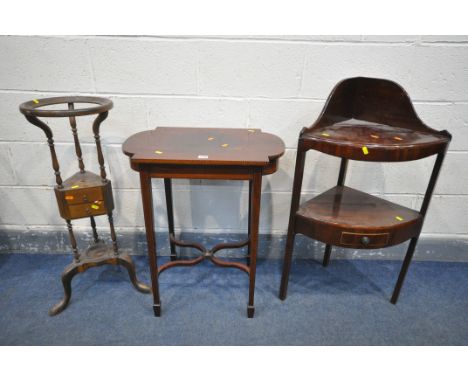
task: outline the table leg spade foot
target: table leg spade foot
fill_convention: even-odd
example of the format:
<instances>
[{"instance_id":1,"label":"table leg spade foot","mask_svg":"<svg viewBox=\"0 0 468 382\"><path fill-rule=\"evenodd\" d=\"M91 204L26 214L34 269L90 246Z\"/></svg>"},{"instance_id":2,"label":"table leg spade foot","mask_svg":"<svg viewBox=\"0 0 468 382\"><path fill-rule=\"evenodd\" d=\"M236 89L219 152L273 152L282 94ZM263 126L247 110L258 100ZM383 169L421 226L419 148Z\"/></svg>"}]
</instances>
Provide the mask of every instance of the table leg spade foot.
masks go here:
<instances>
[{"instance_id":1,"label":"table leg spade foot","mask_svg":"<svg viewBox=\"0 0 468 382\"><path fill-rule=\"evenodd\" d=\"M248 318L252 318L254 317L255 307L250 305L248 305L247 310L247 314Z\"/></svg>"},{"instance_id":2,"label":"table leg spade foot","mask_svg":"<svg viewBox=\"0 0 468 382\"><path fill-rule=\"evenodd\" d=\"M157 128L156 130L135 135L127 139L121 148L130 159L131 168L139 173L149 263L151 274L154 313L156 317L160 316L159 277L164 271L177 266L193 266L207 260L220 267L241 269L249 276L249 290L247 304L247 316L251 319L254 315L254 299L257 257L259 240L258 235L262 185L262 176L272 174L277 170L278 158L284 154L285 145L278 137L263 133L259 130L223 129L175 129ZM175 238L171 179L197 179L249 181L249 212L248 237L242 241L218 243L208 250L201 244ZM155 178L163 178L168 222L170 253L170 260L158 266L152 181ZM225 260L217 256L218 251L229 249L237 249L248 246L243 252L247 254L247 259L238 262ZM196 258L192 256L188 259L181 259L176 253L175 247L193 248L200 252ZM192 147L195 142L199 149L204 161L194 161ZM235 149L222 150L218 148L220 142L231 142L221 144L223 148L232 145ZM158 147L161 151L156 151L158 156L153 155L155 141L159 142ZM249 157L249 161L245 161L243 150ZM139 161L135 159L141 156L145 160ZM270 157L268 164L263 160ZM258 162L252 159L258 155ZM219 143L208 142L216 139Z\"/></svg>"},{"instance_id":3,"label":"table leg spade foot","mask_svg":"<svg viewBox=\"0 0 468 382\"><path fill-rule=\"evenodd\" d=\"M154 304L153 306L154 316L156 317L160 317L161 315L161 305L159 304Z\"/></svg>"}]
</instances>

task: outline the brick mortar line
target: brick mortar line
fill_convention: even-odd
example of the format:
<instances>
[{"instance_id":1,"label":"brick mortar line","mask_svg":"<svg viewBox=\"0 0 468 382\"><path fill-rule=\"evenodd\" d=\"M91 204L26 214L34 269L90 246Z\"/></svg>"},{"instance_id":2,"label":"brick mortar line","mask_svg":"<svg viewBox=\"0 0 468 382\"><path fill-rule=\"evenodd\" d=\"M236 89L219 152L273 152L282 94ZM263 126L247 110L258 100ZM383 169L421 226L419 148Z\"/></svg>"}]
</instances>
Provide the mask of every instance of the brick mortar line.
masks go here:
<instances>
[{"instance_id":1,"label":"brick mortar line","mask_svg":"<svg viewBox=\"0 0 468 382\"><path fill-rule=\"evenodd\" d=\"M352 44L361 45L366 44L373 45L377 44L410 46L419 42L418 36L408 40L390 41L363 40L361 35L356 35L358 39L352 40L341 39L333 40L325 38L321 40L312 40L297 38L291 39L287 39L264 36L250 37L240 35L236 36L220 36L212 35L208 36L198 35L185 35L181 36L171 35L139 35L134 36L120 35L58 35L26 36L14 35L7 37L19 38L36 38L45 39L68 40L91 40L140 41L147 42L156 41L193 42L243 42L262 43L269 44L273 43L286 44L312 44L319 45L332 43L337 45L342 44L348 45Z\"/></svg>"},{"instance_id":2,"label":"brick mortar line","mask_svg":"<svg viewBox=\"0 0 468 382\"><path fill-rule=\"evenodd\" d=\"M96 84L96 78L94 66L94 63L92 55L87 41L85 43L86 48L86 52L89 68L91 75L93 88L93 92L95 93L97 89Z\"/></svg>"},{"instance_id":3,"label":"brick mortar line","mask_svg":"<svg viewBox=\"0 0 468 382\"><path fill-rule=\"evenodd\" d=\"M98 91L94 92L72 91L44 90L14 89L0 89L0 93L5 94L21 94L25 93L36 94L41 94L45 93L52 96L58 95L69 94L88 96L88 95L97 96L106 96L118 98L134 98L179 99L220 100L242 101L244 102L251 101L278 101L313 102L323 103L327 100L326 98L306 97L289 97L277 98L279 97L243 96L204 95L196 94L166 94L144 93L132 93L104 92ZM417 105L437 105L444 106L460 104L464 105L468 104L468 100L422 100L412 99L412 102Z\"/></svg>"},{"instance_id":4,"label":"brick mortar line","mask_svg":"<svg viewBox=\"0 0 468 382\"><path fill-rule=\"evenodd\" d=\"M47 142L43 140L34 141L20 140L6 140L0 139L0 145L5 144L17 144L21 145L26 144L40 144L47 145ZM119 148L121 147L123 143L108 143L102 142L106 139L102 139L101 143L104 147ZM457 150L448 150L446 154L464 154L468 153L468 149L461 149ZM70 141L54 141L54 144L58 146L62 145L67 146L74 146L74 143ZM95 147L95 143L91 142L81 142L80 140L80 145L86 147ZM287 151L297 151L297 147L286 146L285 149ZM410 161L407 163L414 162L416 161ZM379 162L377 163L386 163L386 162ZM388 164L393 162L387 162ZM400 162L394 162L397 163L402 163Z\"/></svg>"},{"instance_id":5,"label":"brick mortar line","mask_svg":"<svg viewBox=\"0 0 468 382\"><path fill-rule=\"evenodd\" d=\"M0 189L28 189L49 190L53 190L54 186L23 185L0 185ZM424 197L424 192L418 193L386 193L372 192L369 194L376 196L399 196L420 197ZM224 190L229 187L230 191L239 191L244 194L248 194L248 190L239 190L244 187L233 186L222 186L199 184L197 187L209 188L214 190L220 187L224 187ZM456 193L452 194L442 193L434 193L433 197L468 197L468 194L464 194ZM284 190L270 191L262 190L262 194L290 194L292 190ZM186 191L195 192L207 192L200 190L194 190L186 186L175 186L176 191L188 192ZM126 187L122 188L113 187L113 190L137 192L141 192L139 187L131 188ZM311 190L310 189L301 191L301 196L319 194L323 191ZM161 187L153 187L153 190L163 190L162 184ZM153 179L159 179L158 177Z\"/></svg>"},{"instance_id":6,"label":"brick mortar line","mask_svg":"<svg viewBox=\"0 0 468 382\"><path fill-rule=\"evenodd\" d=\"M59 230L65 233L67 230L65 223L64 224L38 225L28 225L4 224L0 224L0 230L17 230L28 231L32 232L42 230L53 232ZM204 230L184 227L175 227L177 233L198 233L202 235L211 233L232 234L245 234L247 230L247 226L244 230L225 228L221 228L217 229L213 228ZM447 233L426 232L421 233L421 237L431 238L464 239L468 240L468 233ZM138 232L145 233L145 226L116 226L116 232ZM264 231L260 231L260 234L275 236L286 236L286 230L274 229L276 230ZM89 231L89 227L87 226L74 225L74 230L79 231ZM160 233L167 232L168 227L164 226L158 226L156 232ZM99 228L105 227L105 222L101 225L97 224L98 229Z\"/></svg>"},{"instance_id":7,"label":"brick mortar line","mask_svg":"<svg viewBox=\"0 0 468 382\"><path fill-rule=\"evenodd\" d=\"M271 37L247 37L238 36L234 37L224 36L193 36L189 35L183 36L146 35L136 36L115 35L89 36L74 35L72 36L51 35L47 36L8 36L12 37L36 38L51 39L74 40L106 40L139 41L153 41L200 42L240 42L245 43L247 42L272 44L270 43L286 44L323 45L333 44L334 45L378 45L405 46L412 47L410 46L439 45L446 46L459 45L464 46L468 45L468 41L441 40L431 41L426 41L421 39L422 35L417 35L409 39L397 41L379 40L367 40L363 39L366 35L359 35L355 40L337 39L335 40L326 38L322 39L312 40L297 38L288 39Z\"/></svg>"}]
</instances>

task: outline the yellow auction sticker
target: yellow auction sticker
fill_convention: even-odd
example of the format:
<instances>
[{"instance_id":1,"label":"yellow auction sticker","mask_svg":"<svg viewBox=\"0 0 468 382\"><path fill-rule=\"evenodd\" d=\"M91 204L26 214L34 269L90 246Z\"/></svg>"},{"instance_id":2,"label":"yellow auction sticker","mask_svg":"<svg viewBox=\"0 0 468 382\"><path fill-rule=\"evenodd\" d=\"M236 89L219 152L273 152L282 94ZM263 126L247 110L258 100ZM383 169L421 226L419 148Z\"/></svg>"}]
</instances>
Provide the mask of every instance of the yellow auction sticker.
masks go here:
<instances>
[{"instance_id":1,"label":"yellow auction sticker","mask_svg":"<svg viewBox=\"0 0 468 382\"><path fill-rule=\"evenodd\" d=\"M321 135L325 137L330 137L330 134L326 133L322 133Z\"/></svg>"},{"instance_id":2,"label":"yellow auction sticker","mask_svg":"<svg viewBox=\"0 0 468 382\"><path fill-rule=\"evenodd\" d=\"M364 155L368 155L369 153L369 151L367 147L365 146L363 146L362 149L362 151Z\"/></svg>"},{"instance_id":3,"label":"yellow auction sticker","mask_svg":"<svg viewBox=\"0 0 468 382\"><path fill-rule=\"evenodd\" d=\"M92 204L91 207L92 208L96 210L99 209L99 206L95 204Z\"/></svg>"},{"instance_id":4,"label":"yellow auction sticker","mask_svg":"<svg viewBox=\"0 0 468 382\"><path fill-rule=\"evenodd\" d=\"M74 185L70 187L73 189L79 188L79 185Z\"/></svg>"},{"instance_id":5,"label":"yellow auction sticker","mask_svg":"<svg viewBox=\"0 0 468 382\"><path fill-rule=\"evenodd\" d=\"M34 98L33 103L38 104L39 102L36 98L35 100Z\"/></svg>"},{"instance_id":6,"label":"yellow auction sticker","mask_svg":"<svg viewBox=\"0 0 468 382\"><path fill-rule=\"evenodd\" d=\"M403 221L405 219L400 216L395 216L395 219L399 221Z\"/></svg>"}]
</instances>

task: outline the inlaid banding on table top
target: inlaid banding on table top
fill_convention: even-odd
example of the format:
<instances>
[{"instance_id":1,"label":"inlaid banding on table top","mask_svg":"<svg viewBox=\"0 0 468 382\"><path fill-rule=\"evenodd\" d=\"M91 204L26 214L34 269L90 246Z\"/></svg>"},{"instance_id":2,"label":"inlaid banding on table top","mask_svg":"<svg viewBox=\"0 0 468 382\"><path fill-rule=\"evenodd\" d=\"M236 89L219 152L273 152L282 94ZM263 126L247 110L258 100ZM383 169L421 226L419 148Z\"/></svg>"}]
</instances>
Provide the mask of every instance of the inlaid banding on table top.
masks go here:
<instances>
[{"instance_id":1,"label":"inlaid banding on table top","mask_svg":"<svg viewBox=\"0 0 468 382\"><path fill-rule=\"evenodd\" d=\"M237 165L266 165L283 155L285 148L283 141L279 138L269 133L265 133L258 129L214 128L190 128L168 127L159 127L153 130L144 131L131 136L122 146L123 152L130 157L133 163L142 163L146 162L172 164L214 164Z\"/></svg>"},{"instance_id":2,"label":"inlaid banding on table top","mask_svg":"<svg viewBox=\"0 0 468 382\"><path fill-rule=\"evenodd\" d=\"M178 266L193 266L207 259L219 267L236 268L245 272L249 278L249 289L247 309L247 317L252 318L255 310L254 301L260 206L262 183L262 176L272 174L277 171L279 158L284 154L285 146L280 138L257 129L219 128L187 128L159 127L154 130L146 131L133 135L126 140L122 147L123 152L130 157L130 167L140 173L140 180L153 294L153 307L155 316L161 316L161 304L158 277L165 270ZM208 250L201 244L179 240L175 238L172 192L172 179L194 179L233 180L249 182L248 224L248 238L244 241L229 243L219 243ZM158 267L155 237L154 213L151 182L152 178L164 178L164 188L166 199L171 255L171 261ZM229 248L239 248L247 246L246 263L223 260L213 255L219 251ZM201 252L200 256L190 259L179 259L175 246L193 248Z\"/></svg>"}]
</instances>

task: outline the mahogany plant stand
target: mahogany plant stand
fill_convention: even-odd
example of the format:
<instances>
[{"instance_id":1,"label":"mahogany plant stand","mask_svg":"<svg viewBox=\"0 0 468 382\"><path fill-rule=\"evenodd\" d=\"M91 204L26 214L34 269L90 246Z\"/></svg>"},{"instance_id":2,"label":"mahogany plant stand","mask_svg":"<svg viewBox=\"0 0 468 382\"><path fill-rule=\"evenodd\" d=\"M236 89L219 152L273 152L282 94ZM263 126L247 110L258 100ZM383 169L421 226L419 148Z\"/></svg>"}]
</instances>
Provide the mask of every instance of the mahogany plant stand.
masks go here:
<instances>
[{"instance_id":1,"label":"mahogany plant stand","mask_svg":"<svg viewBox=\"0 0 468 382\"><path fill-rule=\"evenodd\" d=\"M372 249L388 247L410 240L399 276L391 298L392 304L396 303L413 255L436 182L451 136L447 131L437 131L428 127L419 119L405 90L397 84L387 80L357 77L344 80L333 89L319 118L311 127L302 129L299 137L290 215L279 299L286 299L295 234L302 234L326 244L323 265L328 265L333 245L347 248ZM396 162L417 160L437 154L434 166L420 210L416 211L351 188L344 185L348 160L379 162ZM337 186L300 205L300 198L306 152L311 149L342 158Z\"/></svg>"},{"instance_id":2,"label":"mahogany plant stand","mask_svg":"<svg viewBox=\"0 0 468 382\"><path fill-rule=\"evenodd\" d=\"M29 122L42 129L46 136L52 159L52 165L56 179L55 193L61 217L66 220L71 244L73 251L74 261L66 267L62 275L62 281L64 289L64 298L49 310L49 315L54 316L65 310L69 303L72 291L71 286L72 278L77 274L83 272L92 267L101 266L106 264L123 266L127 269L131 282L137 290L143 293L150 293L150 288L137 280L134 264L130 256L126 253L120 253L117 243L112 214L114 207L112 192L111 181L107 179L100 140L99 129L101 123L106 119L113 104L109 99L94 97L55 97L43 99L34 100L20 104L20 110ZM37 117L65 117L69 118L78 160L79 171L66 180L62 180L59 168L59 163L56 155L52 131L48 125ZM100 176L85 170L82 154L77 131L76 116L98 114L93 124L93 130L100 169ZM89 217L92 229L94 242L82 254L78 250L76 241L73 231L71 220ZM108 247L98 236L94 216L107 215L109 222L112 242L112 246ZM43 107L61 104L69 105L66 110L57 110ZM91 104L91 107L75 109L75 104Z\"/></svg>"},{"instance_id":3,"label":"mahogany plant stand","mask_svg":"<svg viewBox=\"0 0 468 382\"><path fill-rule=\"evenodd\" d=\"M122 146L123 152L130 157L130 164L132 169L139 172L152 283L154 316L161 316L161 306L158 278L160 274L170 268L177 266L193 266L207 259L218 266L236 268L245 272L249 277L249 294L247 315L251 319L254 315L254 297L262 176L276 172L279 157L284 154L284 144L279 137L253 129L182 128L159 127L154 130L137 133L128 138ZM249 182L249 205L248 236L246 240L233 243L219 243L209 250L200 244L175 239L171 178L235 180ZM157 262L151 178L163 178L165 186L171 254L171 261L158 267ZM228 248L240 248L245 246L248 248L247 264L223 260L214 256L218 251ZM177 259L176 246L193 248L201 252L200 256L187 260Z\"/></svg>"}]
</instances>

